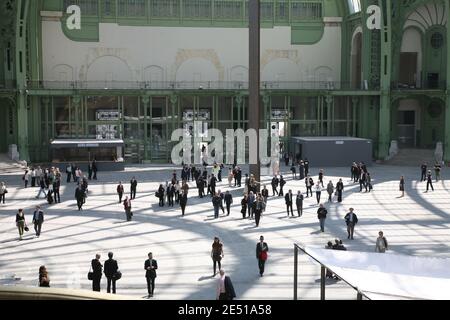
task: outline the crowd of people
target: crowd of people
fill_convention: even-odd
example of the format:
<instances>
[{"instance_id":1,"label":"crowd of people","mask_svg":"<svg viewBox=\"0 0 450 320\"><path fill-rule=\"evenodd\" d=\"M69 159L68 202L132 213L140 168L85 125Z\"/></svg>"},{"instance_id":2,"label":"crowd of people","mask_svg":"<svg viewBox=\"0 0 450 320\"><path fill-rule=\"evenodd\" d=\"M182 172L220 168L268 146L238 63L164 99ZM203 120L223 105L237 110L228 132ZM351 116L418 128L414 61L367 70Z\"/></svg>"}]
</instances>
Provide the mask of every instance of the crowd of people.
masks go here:
<instances>
[{"instance_id":1,"label":"crowd of people","mask_svg":"<svg viewBox=\"0 0 450 320\"><path fill-rule=\"evenodd\" d=\"M179 206L181 210L181 216L185 215L190 187L190 183L196 186L200 200L208 196L211 200L215 220L219 218L221 211L226 217L230 215L234 201L232 188L236 188L236 193L241 192L239 188L244 184L240 204L242 219L254 219L257 228L260 224L261 218L268 205L269 193L267 186L256 180L254 176L246 173L242 182L242 169L236 165L229 166L226 178L230 189L223 193L220 188L225 165L216 163L208 170L207 166L198 167L183 165L179 179L177 171L173 171L169 180L160 184L155 194L161 208ZM286 165L291 164L292 181L304 180L306 196L299 189L295 195L291 189L284 193L285 179L281 174L274 175L271 181L272 197L284 197L288 217L294 217L294 202L297 217L302 217L305 198L315 197L315 202L318 206L317 213L321 232L325 232L325 222L329 211L322 201L322 193L326 191L328 203L343 202L344 182L340 178L336 185L330 180L325 186L325 171L319 168L316 182L312 176L308 159L293 159L289 156L286 160ZM61 202L60 191L62 173L55 167L46 168L34 167L26 170L22 178L25 189L30 185L39 189L37 200L43 193L49 204ZM103 273L107 280L107 292L116 293L116 281L122 277L117 261L112 258L114 253L110 252L106 261L102 265L99 253L91 262L91 269L87 277L92 281L93 291L101 291L101 280ZM220 275L217 286L217 299L232 299L236 296L230 278L226 276L221 266L224 255L223 245L216 236L211 248L211 258L213 262L213 277L217 275L217 269ZM78 210L82 210L88 194L88 180L97 179L97 165L95 160L88 165L88 178L74 163L66 167L67 183L73 181L77 184L75 194ZM365 163L354 162L351 167L350 183L359 183L359 192L369 192L373 190L372 178ZM130 181L130 194L123 199L126 192L123 183L119 182L116 189L120 204L123 204L127 221L131 221L133 215L131 202L136 199L138 181L134 176ZM149 298L154 294L157 263L150 252L144 266ZM260 275L262 278L268 255L269 248L262 235L256 246L256 255ZM348 240L353 240L355 227L358 223L358 217L353 208L349 208L344 218ZM36 206L32 220L36 237L40 237L44 220L44 212L40 206ZM23 208L16 215L16 223L21 241L25 232L29 231ZM434 191L432 175L425 162L421 166L421 181L427 181L426 192L430 189ZM374 246L377 253L384 253L388 248L388 243L381 230ZM39 286L50 287L50 279L45 266L39 268ZM336 250L347 250L342 241L336 238L334 245L330 240L325 248ZM4 203L8 190L5 183L0 182L0 202ZM403 198L405 191L405 176L400 176L399 189ZM441 166L437 163L434 168L436 182L440 179ZM337 278L331 272L327 271L327 278Z\"/></svg>"}]
</instances>

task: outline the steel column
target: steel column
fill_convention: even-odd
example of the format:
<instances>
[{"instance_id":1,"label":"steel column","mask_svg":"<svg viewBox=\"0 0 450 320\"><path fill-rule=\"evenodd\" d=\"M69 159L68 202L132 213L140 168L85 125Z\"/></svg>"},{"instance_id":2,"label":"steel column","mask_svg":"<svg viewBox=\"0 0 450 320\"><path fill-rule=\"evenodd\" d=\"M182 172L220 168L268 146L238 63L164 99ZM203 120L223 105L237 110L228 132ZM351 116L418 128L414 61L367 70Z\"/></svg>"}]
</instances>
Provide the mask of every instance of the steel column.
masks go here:
<instances>
[{"instance_id":1,"label":"steel column","mask_svg":"<svg viewBox=\"0 0 450 320\"><path fill-rule=\"evenodd\" d=\"M259 146L260 113L260 0L249 0L249 105L248 109L249 129L256 130L257 136L257 144L256 148L257 152L257 164L250 164L250 174L254 175L256 181L260 181L260 169Z\"/></svg>"},{"instance_id":2,"label":"steel column","mask_svg":"<svg viewBox=\"0 0 450 320\"><path fill-rule=\"evenodd\" d=\"M297 246L295 244L294 247L294 300L298 300L298 255L299 251Z\"/></svg>"},{"instance_id":3,"label":"steel column","mask_svg":"<svg viewBox=\"0 0 450 320\"><path fill-rule=\"evenodd\" d=\"M326 273L326 269L322 264L321 269L321 279L320 296L320 300L325 300L325 285Z\"/></svg>"}]
</instances>

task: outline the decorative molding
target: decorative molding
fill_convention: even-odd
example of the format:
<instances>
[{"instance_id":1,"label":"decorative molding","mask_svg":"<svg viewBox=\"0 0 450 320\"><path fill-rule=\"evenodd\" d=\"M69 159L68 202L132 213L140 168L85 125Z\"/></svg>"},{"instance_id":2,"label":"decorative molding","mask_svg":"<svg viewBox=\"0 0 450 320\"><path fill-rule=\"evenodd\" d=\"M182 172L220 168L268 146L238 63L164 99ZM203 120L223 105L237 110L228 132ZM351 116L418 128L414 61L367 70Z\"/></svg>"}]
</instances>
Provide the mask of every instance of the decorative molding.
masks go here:
<instances>
[{"instance_id":1,"label":"decorative molding","mask_svg":"<svg viewBox=\"0 0 450 320\"><path fill-rule=\"evenodd\" d=\"M269 50L265 50L261 57L261 63L260 61L261 69L262 71L266 65L267 65L274 60L279 59L286 59L290 60L296 64L299 65L300 61L298 50L285 50L267 49Z\"/></svg>"},{"instance_id":2,"label":"decorative molding","mask_svg":"<svg viewBox=\"0 0 450 320\"><path fill-rule=\"evenodd\" d=\"M196 58L201 58L210 61L214 66L218 72L219 81L224 81L225 75L224 68L220 61L219 57L217 53L214 49L179 49L176 55L174 65L172 66L171 79L176 80L176 74L181 65L185 62L191 59Z\"/></svg>"}]
</instances>

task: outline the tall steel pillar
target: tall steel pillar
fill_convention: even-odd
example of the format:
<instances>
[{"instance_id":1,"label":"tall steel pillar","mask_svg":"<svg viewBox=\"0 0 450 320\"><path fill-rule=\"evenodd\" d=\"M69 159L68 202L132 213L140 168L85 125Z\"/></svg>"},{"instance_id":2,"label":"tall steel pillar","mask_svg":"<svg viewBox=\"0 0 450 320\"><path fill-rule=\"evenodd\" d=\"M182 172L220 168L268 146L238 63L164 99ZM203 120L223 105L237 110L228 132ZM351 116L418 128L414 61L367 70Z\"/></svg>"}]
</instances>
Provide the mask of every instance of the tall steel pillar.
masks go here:
<instances>
[{"instance_id":1,"label":"tall steel pillar","mask_svg":"<svg viewBox=\"0 0 450 320\"><path fill-rule=\"evenodd\" d=\"M21 160L30 161L28 146L29 146L28 127L28 114L27 105L26 82L27 62L26 39L27 21L29 2L24 0L17 0L15 48L15 69L18 93L16 99L17 115L18 125L17 123L18 133L18 149Z\"/></svg>"},{"instance_id":2,"label":"tall steel pillar","mask_svg":"<svg viewBox=\"0 0 450 320\"><path fill-rule=\"evenodd\" d=\"M260 0L249 0L249 105L248 109L249 129L254 129L257 133L257 164L250 164L250 174L254 175L256 181L260 181L260 168L259 145L260 113Z\"/></svg>"},{"instance_id":3,"label":"tall steel pillar","mask_svg":"<svg viewBox=\"0 0 450 320\"><path fill-rule=\"evenodd\" d=\"M391 89L392 57L392 19L391 0L385 0L385 7L383 7L383 1L379 1L380 8L382 9L382 16L381 45L381 90L380 105L379 128L379 136L377 158L383 160L388 156L391 136Z\"/></svg>"},{"instance_id":4,"label":"tall steel pillar","mask_svg":"<svg viewBox=\"0 0 450 320\"><path fill-rule=\"evenodd\" d=\"M444 161L450 162L450 60L449 56L450 48L450 24L448 21L447 24L447 59L446 64L447 62L446 92L446 99L445 122L445 130L444 153ZM450 2L446 0L446 8L447 16L450 17Z\"/></svg>"}]
</instances>

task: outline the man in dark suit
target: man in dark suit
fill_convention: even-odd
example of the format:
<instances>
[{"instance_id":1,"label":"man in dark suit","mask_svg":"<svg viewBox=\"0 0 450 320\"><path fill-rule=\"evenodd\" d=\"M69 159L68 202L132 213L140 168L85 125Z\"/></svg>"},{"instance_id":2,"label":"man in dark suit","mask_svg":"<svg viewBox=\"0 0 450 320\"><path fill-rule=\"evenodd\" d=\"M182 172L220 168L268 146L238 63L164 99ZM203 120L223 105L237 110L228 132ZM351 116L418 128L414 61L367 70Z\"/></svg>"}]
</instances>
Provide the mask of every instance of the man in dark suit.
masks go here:
<instances>
[{"instance_id":1,"label":"man in dark suit","mask_svg":"<svg viewBox=\"0 0 450 320\"><path fill-rule=\"evenodd\" d=\"M211 175L210 184L211 194L213 197L216 192L215 190L216 186L217 178L213 175Z\"/></svg>"},{"instance_id":2,"label":"man in dark suit","mask_svg":"<svg viewBox=\"0 0 450 320\"><path fill-rule=\"evenodd\" d=\"M426 181L427 168L427 164L425 163L424 162L421 166L421 182L424 181Z\"/></svg>"},{"instance_id":3,"label":"man in dark suit","mask_svg":"<svg viewBox=\"0 0 450 320\"><path fill-rule=\"evenodd\" d=\"M285 195L285 201L287 209L287 215L289 218L289 208L290 210L292 218L293 216L293 199L292 190L288 190L290 191Z\"/></svg>"},{"instance_id":4,"label":"man in dark suit","mask_svg":"<svg viewBox=\"0 0 450 320\"><path fill-rule=\"evenodd\" d=\"M230 214L230 207L233 202L233 199L231 193L228 191L226 191L224 198L224 199L226 206L227 212L227 216L231 215Z\"/></svg>"},{"instance_id":5,"label":"man in dark suit","mask_svg":"<svg viewBox=\"0 0 450 320\"><path fill-rule=\"evenodd\" d=\"M60 199L60 178L56 178L53 183L53 193L54 201L55 203L59 203L61 202Z\"/></svg>"},{"instance_id":6,"label":"man in dark suit","mask_svg":"<svg viewBox=\"0 0 450 320\"><path fill-rule=\"evenodd\" d=\"M111 282L112 284L112 293L116 295L116 274L119 268L118 267L117 261L113 259L113 253L109 251L108 255L109 259L104 262L104 273L107 278L107 293L111 293Z\"/></svg>"},{"instance_id":7,"label":"man in dark suit","mask_svg":"<svg viewBox=\"0 0 450 320\"><path fill-rule=\"evenodd\" d=\"M242 176L242 172L240 168L241 167L237 167L236 176L238 187L241 187Z\"/></svg>"},{"instance_id":8,"label":"man in dark suit","mask_svg":"<svg viewBox=\"0 0 450 320\"><path fill-rule=\"evenodd\" d=\"M278 188L279 181L277 177L278 176L274 176L271 183L273 194L273 196L278 195L277 186Z\"/></svg>"},{"instance_id":9,"label":"man in dark suit","mask_svg":"<svg viewBox=\"0 0 450 320\"><path fill-rule=\"evenodd\" d=\"M303 212L303 203L304 197L300 190L298 193L296 199L296 204L298 216L301 217Z\"/></svg>"},{"instance_id":10,"label":"man in dark suit","mask_svg":"<svg viewBox=\"0 0 450 320\"><path fill-rule=\"evenodd\" d=\"M258 264L260 272L260 276L262 277L264 272L265 263L267 259L267 253L269 250L268 246L266 242L264 242L264 237L262 236L260 236L260 241L256 246L256 257L258 260Z\"/></svg>"},{"instance_id":11,"label":"man in dark suit","mask_svg":"<svg viewBox=\"0 0 450 320\"><path fill-rule=\"evenodd\" d=\"M236 296L235 291L233 285L229 276L225 276L225 272L222 268L220 271L220 278L218 279L217 292L217 300L233 300Z\"/></svg>"},{"instance_id":12,"label":"man in dark suit","mask_svg":"<svg viewBox=\"0 0 450 320\"><path fill-rule=\"evenodd\" d=\"M33 216L32 223L34 224L34 228L36 233L36 237L39 237L41 232L41 228L44 221L44 214L40 207L41 206L36 206L36 210L34 211Z\"/></svg>"},{"instance_id":13,"label":"man in dark suit","mask_svg":"<svg viewBox=\"0 0 450 320\"><path fill-rule=\"evenodd\" d=\"M354 228L358 221L357 215L353 212L355 210L352 208L350 208L349 211L344 218L347 226L348 238L349 239L353 240Z\"/></svg>"},{"instance_id":14,"label":"man in dark suit","mask_svg":"<svg viewBox=\"0 0 450 320\"><path fill-rule=\"evenodd\" d=\"M85 193L80 185L78 185L75 191L75 198L77 202L78 210L81 212L84 201Z\"/></svg>"},{"instance_id":15,"label":"man in dark suit","mask_svg":"<svg viewBox=\"0 0 450 320\"><path fill-rule=\"evenodd\" d=\"M131 200L135 199L136 195L137 184L137 180L133 177L130 182L131 187L130 190L130 198Z\"/></svg>"},{"instance_id":16,"label":"man in dark suit","mask_svg":"<svg viewBox=\"0 0 450 320\"><path fill-rule=\"evenodd\" d=\"M97 163L95 159L92 162L92 163L93 179L96 180L97 180L97 170L98 172Z\"/></svg>"},{"instance_id":17,"label":"man in dark suit","mask_svg":"<svg viewBox=\"0 0 450 320\"><path fill-rule=\"evenodd\" d=\"M91 266L93 274L93 280L92 278L93 284L93 291L101 292L100 291L100 283L102 275L102 269L103 267L100 261L100 254L96 254L96 258L91 261Z\"/></svg>"},{"instance_id":18,"label":"man in dark suit","mask_svg":"<svg viewBox=\"0 0 450 320\"><path fill-rule=\"evenodd\" d=\"M185 213L185 209L187 204L187 194L184 190L182 194L180 197L179 201L182 213L182 215L183 217Z\"/></svg>"},{"instance_id":19,"label":"man in dark suit","mask_svg":"<svg viewBox=\"0 0 450 320\"><path fill-rule=\"evenodd\" d=\"M283 177L281 174L279 182L280 188L278 195L281 196L283 196L284 195L283 188L286 183L286 182Z\"/></svg>"},{"instance_id":20,"label":"man in dark suit","mask_svg":"<svg viewBox=\"0 0 450 320\"><path fill-rule=\"evenodd\" d=\"M149 297L153 297L155 285L155 278L157 277L156 273L156 269L158 269L157 262L157 261L153 259L151 251L148 255L149 259L145 261L144 269L146 270L147 287L148 289Z\"/></svg>"}]
</instances>

